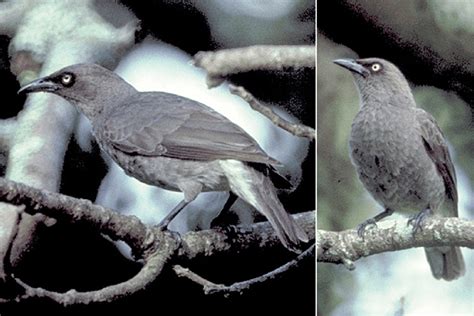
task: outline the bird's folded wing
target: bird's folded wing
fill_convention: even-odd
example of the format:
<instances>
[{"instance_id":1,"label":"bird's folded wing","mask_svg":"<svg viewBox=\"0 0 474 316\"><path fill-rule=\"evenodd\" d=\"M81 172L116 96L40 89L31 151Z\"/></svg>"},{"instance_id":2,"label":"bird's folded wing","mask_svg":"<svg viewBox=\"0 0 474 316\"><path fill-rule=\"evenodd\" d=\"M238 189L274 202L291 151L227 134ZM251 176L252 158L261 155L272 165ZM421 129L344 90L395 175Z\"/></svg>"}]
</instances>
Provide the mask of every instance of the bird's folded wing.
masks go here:
<instances>
[{"instance_id":1,"label":"bird's folded wing","mask_svg":"<svg viewBox=\"0 0 474 316\"><path fill-rule=\"evenodd\" d=\"M259 146L254 139L242 129L223 116L204 105L192 100L172 94L157 92L149 92L147 93L138 93L113 110L104 120L99 133L111 145L117 149L127 153L146 156L160 156L173 158L206 161L218 159L234 159L276 165L277 161L267 155Z\"/></svg>"},{"instance_id":2,"label":"bird's folded wing","mask_svg":"<svg viewBox=\"0 0 474 316\"><path fill-rule=\"evenodd\" d=\"M434 163L439 173L442 177L444 182L447 197L454 205L451 216L457 216L457 204L458 198L456 184L456 176L454 166L451 159L446 141L442 132L435 120L430 114L421 109L417 109L417 118L421 128L422 140L427 153Z\"/></svg>"}]
</instances>

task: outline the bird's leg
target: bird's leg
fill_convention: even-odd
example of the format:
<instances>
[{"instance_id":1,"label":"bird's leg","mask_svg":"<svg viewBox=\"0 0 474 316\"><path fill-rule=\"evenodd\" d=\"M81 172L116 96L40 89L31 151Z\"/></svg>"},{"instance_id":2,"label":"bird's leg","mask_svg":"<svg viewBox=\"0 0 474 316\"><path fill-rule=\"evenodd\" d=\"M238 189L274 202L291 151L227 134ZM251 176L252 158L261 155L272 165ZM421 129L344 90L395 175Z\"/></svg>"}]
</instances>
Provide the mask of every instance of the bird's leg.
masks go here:
<instances>
[{"instance_id":1,"label":"bird's leg","mask_svg":"<svg viewBox=\"0 0 474 316\"><path fill-rule=\"evenodd\" d=\"M377 222L384 218L393 214L393 210L386 208L384 211L371 218L368 219L362 223L358 225L357 229L357 233L359 237L363 238L365 230L366 230L367 226L372 225L377 226L376 223Z\"/></svg>"},{"instance_id":2,"label":"bird's leg","mask_svg":"<svg viewBox=\"0 0 474 316\"><path fill-rule=\"evenodd\" d=\"M409 218L407 222L407 226L409 225L413 225L412 235L414 236L418 231L422 231L422 224L426 217L428 217L432 215L432 209L428 207L415 215Z\"/></svg>"},{"instance_id":3,"label":"bird's leg","mask_svg":"<svg viewBox=\"0 0 474 316\"><path fill-rule=\"evenodd\" d=\"M210 226L213 227L219 226L223 224L224 222L228 222L224 219L230 214L228 213L233 204L235 203L238 198L238 196L231 191L229 191L229 196L222 209L219 213L212 221Z\"/></svg>"},{"instance_id":4,"label":"bird's leg","mask_svg":"<svg viewBox=\"0 0 474 316\"><path fill-rule=\"evenodd\" d=\"M158 229L165 230L171 221L178 215L181 210L189 204L189 202L187 202L184 200L182 200L179 204L174 207L171 212L168 213L162 221L158 224L156 226Z\"/></svg>"},{"instance_id":5,"label":"bird's leg","mask_svg":"<svg viewBox=\"0 0 474 316\"><path fill-rule=\"evenodd\" d=\"M229 196L220 213L229 211L232 206L236 201L238 198L238 196L234 193L231 191L229 191Z\"/></svg>"}]
</instances>

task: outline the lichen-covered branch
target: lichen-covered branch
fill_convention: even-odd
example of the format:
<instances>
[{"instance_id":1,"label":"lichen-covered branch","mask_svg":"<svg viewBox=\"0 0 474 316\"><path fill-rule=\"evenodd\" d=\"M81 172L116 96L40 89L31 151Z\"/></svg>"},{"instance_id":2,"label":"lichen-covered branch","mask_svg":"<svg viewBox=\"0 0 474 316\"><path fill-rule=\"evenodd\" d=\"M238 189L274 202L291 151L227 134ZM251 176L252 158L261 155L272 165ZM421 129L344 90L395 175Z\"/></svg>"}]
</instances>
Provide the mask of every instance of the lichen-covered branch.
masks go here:
<instances>
[{"instance_id":1,"label":"lichen-covered branch","mask_svg":"<svg viewBox=\"0 0 474 316\"><path fill-rule=\"evenodd\" d=\"M194 64L199 67L205 69L208 75L207 82L209 88L215 87L222 83L225 77L234 74L256 70L275 70L296 69L306 67L315 68L315 46L306 45L304 46L294 46L258 45L242 48L226 49L213 52L198 52L194 57Z\"/></svg>"},{"instance_id":2,"label":"lichen-covered branch","mask_svg":"<svg viewBox=\"0 0 474 316\"><path fill-rule=\"evenodd\" d=\"M240 293L256 284L263 283L268 280L276 278L293 268L297 267L304 259L311 258L314 256L315 245L312 245L296 258L290 261L274 270L252 279L247 280L234 283L230 285L217 284L205 279L192 271L179 265L176 265L172 268L179 277L185 277L202 286L205 294L215 294L219 293L226 296L232 293Z\"/></svg>"},{"instance_id":3,"label":"lichen-covered branch","mask_svg":"<svg viewBox=\"0 0 474 316\"><path fill-rule=\"evenodd\" d=\"M50 217L67 222L86 224L97 229L98 232L104 233L115 239L124 240L130 245L135 255L143 259L145 263L139 273L129 280L94 291L82 292L71 290L65 293L59 293L40 288L34 288L18 279L14 279L25 292L20 294L18 298L23 299L34 297L40 298L45 297L63 305L78 304L87 304L93 302L103 302L115 300L132 294L147 287L160 274L163 267L178 247L178 242L169 234L149 228L134 216L125 216L113 211L94 204L87 200L73 198L60 194L37 189L0 178L0 200L18 205L25 205L25 211L33 215L40 212Z\"/></svg>"},{"instance_id":4,"label":"lichen-covered branch","mask_svg":"<svg viewBox=\"0 0 474 316\"><path fill-rule=\"evenodd\" d=\"M129 24L117 28L96 12L90 1L11 1L0 4L0 33L7 34L11 37L9 48L11 70L22 85L42 75L46 75L67 65L83 62L93 62L113 67L134 43L134 32L136 28L136 20L132 18ZM48 94L39 94L28 97L24 108L17 117L16 131L9 140L9 152L6 173L6 178L50 191L58 191L60 183L63 161L77 113L66 101ZM14 266L23 258L22 254L32 243L38 221L25 214L22 218L9 259ZM9 224L16 222L16 217L20 211L11 205L0 204L4 217L9 216L8 220L0 222L0 231L13 231ZM4 240L0 240L0 255L6 253ZM117 3L116 10L126 10Z\"/></svg>"},{"instance_id":5,"label":"lichen-covered branch","mask_svg":"<svg viewBox=\"0 0 474 316\"><path fill-rule=\"evenodd\" d=\"M296 136L305 137L311 140L314 140L316 136L316 132L313 128L300 124L290 122L281 117L277 114L270 108L266 106L261 103L249 92L244 88L240 86L229 85L229 89L231 93L239 96L245 100L251 107L251 108L260 113L269 119L272 123L281 128Z\"/></svg>"},{"instance_id":6,"label":"lichen-covered branch","mask_svg":"<svg viewBox=\"0 0 474 316\"><path fill-rule=\"evenodd\" d=\"M15 118L10 118L8 119L0 120L0 151L7 153L10 147L11 140L15 132L17 126L17 122Z\"/></svg>"},{"instance_id":7,"label":"lichen-covered branch","mask_svg":"<svg viewBox=\"0 0 474 316\"><path fill-rule=\"evenodd\" d=\"M24 299L34 297L45 297L65 305L72 304L84 304L92 302L102 302L114 300L133 293L144 288L156 279L167 262L174 259L191 260L199 255L210 256L220 253L234 253L252 249L282 247L276 234L268 222L259 223L249 226L231 226L227 228L190 232L179 238L168 232L164 232L157 228L146 226L136 217L123 215L83 199L79 199L56 193L38 189L8 180L0 177L0 201L18 205L24 205L24 211L32 215L40 213L57 220L72 223L80 223L96 229L98 233L104 233L114 239L124 240L132 249L134 255L144 260L145 264L138 274L130 280L95 291L85 292L79 292L72 290L65 293L59 293L40 288L34 288L15 278L15 280L25 292L19 294L18 299ZM301 226L313 242L315 234L315 211L294 215L295 219ZM259 282L269 279L271 275L264 275ZM248 281L247 287L258 282ZM282 274L284 270L278 270L278 274ZM244 290L243 286L239 285L239 290Z\"/></svg>"},{"instance_id":8,"label":"lichen-covered branch","mask_svg":"<svg viewBox=\"0 0 474 316\"><path fill-rule=\"evenodd\" d=\"M173 240L166 242L162 239L162 245L157 251L152 253L145 259L145 263L139 273L132 278L121 283L105 287L99 290L84 292L79 292L73 289L63 293L51 291L41 288L33 288L19 279L15 279L18 284L24 289L25 293L21 295L21 299L36 298L47 298L65 306L76 304L87 304L95 302L110 302L130 295L139 291L143 290L155 280L161 272L165 264L170 258L178 244Z\"/></svg>"},{"instance_id":9,"label":"lichen-covered branch","mask_svg":"<svg viewBox=\"0 0 474 316\"><path fill-rule=\"evenodd\" d=\"M62 194L38 189L19 183L0 178L0 201L20 205L25 205L25 212L33 215L39 213L65 222L86 224L116 240L122 240L128 243L134 251L140 252L144 251L154 243L153 228L144 225L137 217L124 215L91 202L87 200L70 197ZM190 258L201 254L210 255L226 251L239 251L254 247L271 246L280 245L277 235L267 221L247 226L234 226L213 230L206 230L195 232L190 232L182 236L180 256ZM302 227L308 235L310 239L314 240L315 212L311 211L293 215L295 219Z\"/></svg>"},{"instance_id":10,"label":"lichen-covered branch","mask_svg":"<svg viewBox=\"0 0 474 316\"><path fill-rule=\"evenodd\" d=\"M191 232L186 233L182 238L182 245L179 251L179 258L184 259L194 258L199 255L212 256L221 253L237 253L250 250L257 250L263 248L282 247L277 235L275 231L268 222L261 222L248 226L242 225ZM301 226L308 236L311 242L314 242L315 236L315 211L310 211L292 215L296 222Z\"/></svg>"},{"instance_id":11,"label":"lichen-covered branch","mask_svg":"<svg viewBox=\"0 0 474 316\"><path fill-rule=\"evenodd\" d=\"M349 230L338 232L319 230L317 232L317 261L330 263L343 264L350 269L354 268L353 262L361 258L384 252L395 251L417 247L426 247L455 245L474 249L474 221L470 221L458 218L428 218L424 221L422 230L413 235L412 226L408 226L406 220L401 220L395 221L391 220L378 223L378 227L368 228L365 232L364 238L361 238L357 235L356 230Z\"/></svg>"},{"instance_id":12,"label":"lichen-covered branch","mask_svg":"<svg viewBox=\"0 0 474 316\"><path fill-rule=\"evenodd\" d=\"M306 67L315 68L315 46L287 46L267 45L249 46L248 47L231 49L226 49L213 52L199 52L194 57L194 65L205 69L207 73L207 84L209 88L217 86L223 82L225 77L233 74L255 70L269 70L276 71L288 69L296 69ZM277 126L297 136L304 137L315 140L315 132L312 128L299 124L290 122L277 115L273 110L259 102L247 91L243 87L239 87L231 85L229 88L232 93L237 95L244 99L252 108L268 118Z\"/></svg>"},{"instance_id":13,"label":"lichen-covered branch","mask_svg":"<svg viewBox=\"0 0 474 316\"><path fill-rule=\"evenodd\" d=\"M0 220L8 223L3 227L9 227L12 231L0 231L0 234L6 236L0 240L1 245L0 248L0 279L3 287L7 286L11 281L11 277L8 273L11 269L10 254L12 249L13 243L19 231L19 224L21 220L20 214L15 214L17 215L12 217L10 213L0 212ZM10 223L7 222L10 221Z\"/></svg>"},{"instance_id":14,"label":"lichen-covered branch","mask_svg":"<svg viewBox=\"0 0 474 316\"><path fill-rule=\"evenodd\" d=\"M0 201L11 203L17 205L25 205L24 211L32 215L39 213L66 222L80 223L87 224L94 227L100 232L108 235L112 238L118 240L122 240L128 243L134 251L139 251L143 245L149 244L148 237L150 233L149 229L137 218L133 216L126 216L101 206L84 199L79 199L53 192L38 189L19 183L0 178Z\"/></svg>"}]
</instances>

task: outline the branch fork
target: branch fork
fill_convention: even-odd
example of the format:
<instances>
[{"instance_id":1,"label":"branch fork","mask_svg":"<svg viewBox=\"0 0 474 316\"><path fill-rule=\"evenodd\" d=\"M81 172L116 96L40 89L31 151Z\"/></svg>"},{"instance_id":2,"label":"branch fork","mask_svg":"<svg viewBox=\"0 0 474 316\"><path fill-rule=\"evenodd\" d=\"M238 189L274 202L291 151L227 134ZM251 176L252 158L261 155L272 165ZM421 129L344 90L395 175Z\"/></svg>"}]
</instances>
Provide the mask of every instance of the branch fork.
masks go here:
<instances>
[{"instance_id":1,"label":"branch fork","mask_svg":"<svg viewBox=\"0 0 474 316\"><path fill-rule=\"evenodd\" d=\"M173 233L144 225L136 216L126 216L83 199L79 199L56 193L38 189L22 184L0 178L0 201L20 205L25 205L24 212L33 215L39 213L66 222L87 225L100 233L106 234L114 240L123 240L130 246L134 255L143 260L144 264L140 271L129 280L94 291L80 292L73 290L63 293L55 292L40 288L34 288L14 276L7 276L19 287L20 291L14 299L22 300L34 297L47 298L64 305L79 304L87 304L95 302L107 302L119 299L144 289L155 281L167 264L175 259L188 260L199 255L211 256L217 253L233 251L240 251L252 248L279 245L278 238L268 222L254 224L250 228L237 226L228 234L223 230L208 230L187 233L180 238ZM301 259L311 256L313 250L307 250L293 261L270 273L254 279L237 283L229 287L218 285L199 277L194 273L180 266L175 266L174 270L178 276L185 276L203 286L206 294L241 292L254 284L261 283L296 266ZM315 212L307 212L295 215L295 219L303 226L308 235L314 239L314 220Z\"/></svg>"}]
</instances>

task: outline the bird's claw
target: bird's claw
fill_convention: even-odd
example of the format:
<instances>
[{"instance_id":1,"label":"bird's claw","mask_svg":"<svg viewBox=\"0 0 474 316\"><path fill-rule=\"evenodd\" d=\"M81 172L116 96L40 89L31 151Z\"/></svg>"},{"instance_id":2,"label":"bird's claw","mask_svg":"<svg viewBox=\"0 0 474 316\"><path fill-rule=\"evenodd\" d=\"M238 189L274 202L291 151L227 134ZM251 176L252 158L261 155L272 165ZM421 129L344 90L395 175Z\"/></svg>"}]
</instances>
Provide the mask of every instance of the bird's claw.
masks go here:
<instances>
[{"instance_id":1,"label":"bird's claw","mask_svg":"<svg viewBox=\"0 0 474 316\"><path fill-rule=\"evenodd\" d=\"M420 212L409 218L407 222L407 226L412 225L413 227L412 231L412 235L415 236L418 232L423 230L422 224L427 216L428 218L431 214L431 210L429 208Z\"/></svg>"},{"instance_id":2,"label":"bird's claw","mask_svg":"<svg viewBox=\"0 0 474 316\"><path fill-rule=\"evenodd\" d=\"M371 218L370 218L357 226L357 234L360 238L364 239L364 234L368 226L373 226L377 227L377 225L375 219Z\"/></svg>"},{"instance_id":3,"label":"bird's claw","mask_svg":"<svg viewBox=\"0 0 474 316\"><path fill-rule=\"evenodd\" d=\"M156 229L162 232L167 231L168 231L168 223L165 223L161 222L156 225L155 226Z\"/></svg>"},{"instance_id":4,"label":"bird's claw","mask_svg":"<svg viewBox=\"0 0 474 316\"><path fill-rule=\"evenodd\" d=\"M176 231L170 230L168 227L168 223L165 223L161 222L154 226L154 230L155 229L161 233L165 234L163 235L168 235L173 239L179 244L183 243L182 242L182 238L180 233Z\"/></svg>"},{"instance_id":5,"label":"bird's claw","mask_svg":"<svg viewBox=\"0 0 474 316\"><path fill-rule=\"evenodd\" d=\"M164 232L168 234L175 240L180 244L181 244L182 238L180 233L179 232L170 230L166 227L164 229L160 228L157 228Z\"/></svg>"},{"instance_id":6,"label":"bird's claw","mask_svg":"<svg viewBox=\"0 0 474 316\"><path fill-rule=\"evenodd\" d=\"M178 243L179 244L183 243L182 242L182 238L180 233L176 231L173 231L169 230L169 232L172 236Z\"/></svg>"}]
</instances>

